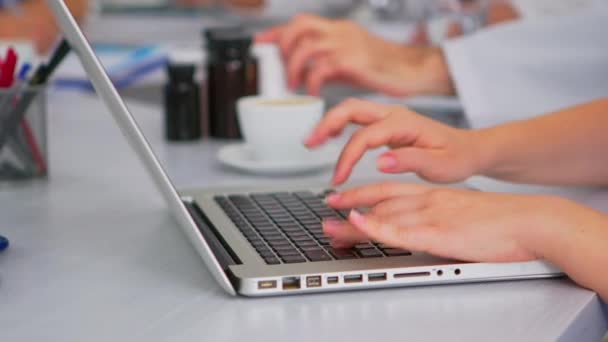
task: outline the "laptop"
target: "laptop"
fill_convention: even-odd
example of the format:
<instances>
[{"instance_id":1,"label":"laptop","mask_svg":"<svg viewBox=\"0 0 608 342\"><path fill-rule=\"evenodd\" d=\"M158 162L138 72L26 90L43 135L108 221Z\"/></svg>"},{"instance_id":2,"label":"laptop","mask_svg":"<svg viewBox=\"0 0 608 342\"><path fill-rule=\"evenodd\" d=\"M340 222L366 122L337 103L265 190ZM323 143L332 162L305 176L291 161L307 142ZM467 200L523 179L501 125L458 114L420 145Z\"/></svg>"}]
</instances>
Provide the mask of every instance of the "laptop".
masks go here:
<instances>
[{"instance_id":1,"label":"laptop","mask_svg":"<svg viewBox=\"0 0 608 342\"><path fill-rule=\"evenodd\" d=\"M193 189L176 190L131 114L107 75L79 27L62 0L48 0L61 29L83 65L97 92L110 110L116 122L152 177L168 205L170 211L200 255L213 276L222 288L232 295L257 296L271 296L392 287L552 277L562 275L561 271L549 263L538 261L518 263L469 263L441 258L427 254L407 251L371 242L361 243L348 250L333 250L322 230L322 219L345 219L347 212L333 210L323 203L327 190L322 186L292 187Z\"/></svg>"}]
</instances>

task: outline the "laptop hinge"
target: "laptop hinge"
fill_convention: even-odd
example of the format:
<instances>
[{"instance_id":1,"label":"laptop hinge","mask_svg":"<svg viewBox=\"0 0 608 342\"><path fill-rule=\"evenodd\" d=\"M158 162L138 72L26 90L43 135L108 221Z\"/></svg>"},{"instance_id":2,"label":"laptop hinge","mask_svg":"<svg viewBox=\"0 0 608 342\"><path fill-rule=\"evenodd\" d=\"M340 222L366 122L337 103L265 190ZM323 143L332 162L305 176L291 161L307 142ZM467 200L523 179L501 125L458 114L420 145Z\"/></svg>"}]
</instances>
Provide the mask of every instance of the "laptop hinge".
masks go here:
<instances>
[{"instance_id":1,"label":"laptop hinge","mask_svg":"<svg viewBox=\"0 0 608 342\"><path fill-rule=\"evenodd\" d=\"M229 271L228 268L231 265L242 264L242 263L214 227L197 204L196 202L190 199L183 199L183 202L191 215L199 230L205 239L218 261L224 271Z\"/></svg>"}]
</instances>

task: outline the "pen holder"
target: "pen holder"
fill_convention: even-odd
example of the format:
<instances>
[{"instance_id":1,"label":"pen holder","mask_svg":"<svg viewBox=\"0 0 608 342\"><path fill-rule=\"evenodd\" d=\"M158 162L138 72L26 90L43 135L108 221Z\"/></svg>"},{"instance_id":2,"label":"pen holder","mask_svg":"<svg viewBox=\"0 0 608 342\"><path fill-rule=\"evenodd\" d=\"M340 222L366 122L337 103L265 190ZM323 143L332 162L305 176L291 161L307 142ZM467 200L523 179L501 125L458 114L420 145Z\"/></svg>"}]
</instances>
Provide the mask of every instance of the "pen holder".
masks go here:
<instances>
[{"instance_id":1,"label":"pen holder","mask_svg":"<svg viewBox=\"0 0 608 342\"><path fill-rule=\"evenodd\" d=\"M30 87L26 86L19 89L0 89L0 181L13 180L21 180L44 177L48 174L48 164L46 122L47 111L46 104L46 87L42 86Z\"/></svg>"}]
</instances>

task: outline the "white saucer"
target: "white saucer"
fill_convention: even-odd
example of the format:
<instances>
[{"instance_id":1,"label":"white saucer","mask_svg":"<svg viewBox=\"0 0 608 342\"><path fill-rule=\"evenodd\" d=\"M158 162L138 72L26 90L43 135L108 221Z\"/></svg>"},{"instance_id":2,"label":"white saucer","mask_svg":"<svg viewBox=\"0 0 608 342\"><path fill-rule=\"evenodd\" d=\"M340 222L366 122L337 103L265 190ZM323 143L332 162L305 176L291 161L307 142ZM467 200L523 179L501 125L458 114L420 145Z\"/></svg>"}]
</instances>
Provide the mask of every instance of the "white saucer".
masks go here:
<instances>
[{"instance_id":1,"label":"white saucer","mask_svg":"<svg viewBox=\"0 0 608 342\"><path fill-rule=\"evenodd\" d=\"M271 175L288 175L306 173L316 171L320 171L331 168L336 162L341 150L340 146L331 144L314 150L306 157L299 160L273 161L265 161L255 160L252 156L249 148L246 143L238 143L225 146L220 149L217 155L218 160L225 165L243 171L256 174Z\"/></svg>"}]
</instances>

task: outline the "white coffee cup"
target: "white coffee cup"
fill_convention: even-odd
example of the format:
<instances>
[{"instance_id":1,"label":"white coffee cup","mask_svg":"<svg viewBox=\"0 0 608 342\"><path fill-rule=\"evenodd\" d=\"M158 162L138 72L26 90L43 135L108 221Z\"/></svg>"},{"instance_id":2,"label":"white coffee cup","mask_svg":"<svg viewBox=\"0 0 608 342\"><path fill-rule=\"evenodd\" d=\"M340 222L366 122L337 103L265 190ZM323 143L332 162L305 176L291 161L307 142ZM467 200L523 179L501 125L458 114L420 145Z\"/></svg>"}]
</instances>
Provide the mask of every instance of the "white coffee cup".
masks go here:
<instances>
[{"instance_id":1,"label":"white coffee cup","mask_svg":"<svg viewBox=\"0 0 608 342\"><path fill-rule=\"evenodd\" d=\"M324 112L324 102L321 98L308 96L292 96L281 98L271 98L256 96L241 98L237 103L238 117L241 131L249 148L253 158L260 161L295 161L310 157L313 152L309 151L304 145L305 140L322 117Z\"/></svg>"}]
</instances>

